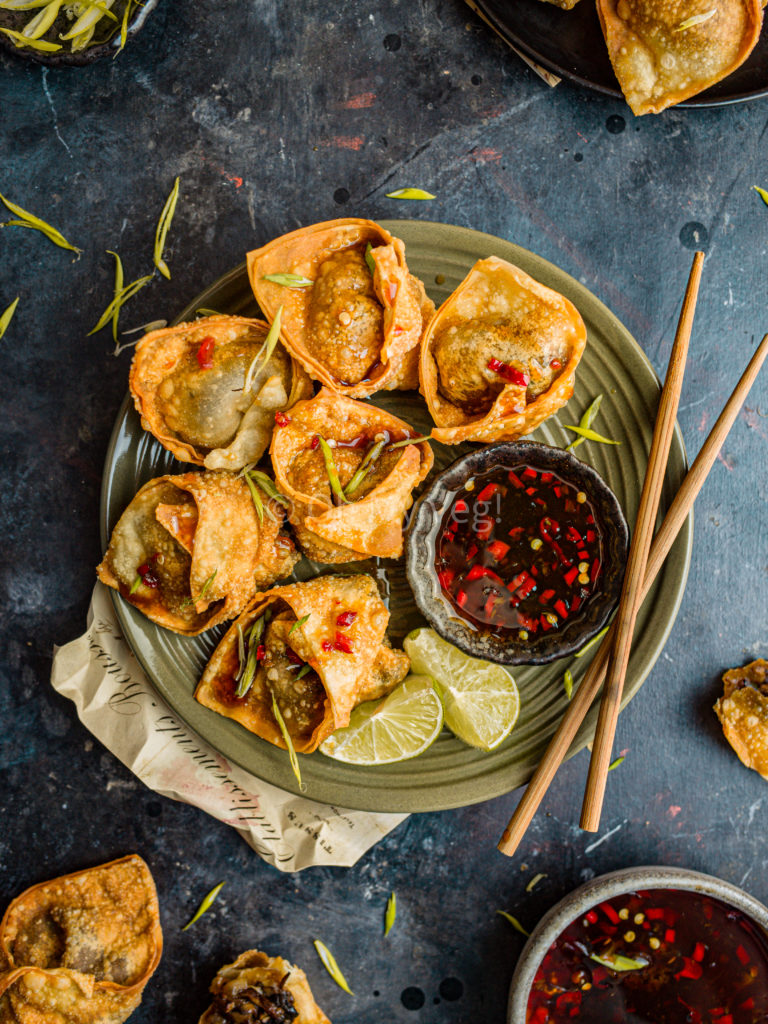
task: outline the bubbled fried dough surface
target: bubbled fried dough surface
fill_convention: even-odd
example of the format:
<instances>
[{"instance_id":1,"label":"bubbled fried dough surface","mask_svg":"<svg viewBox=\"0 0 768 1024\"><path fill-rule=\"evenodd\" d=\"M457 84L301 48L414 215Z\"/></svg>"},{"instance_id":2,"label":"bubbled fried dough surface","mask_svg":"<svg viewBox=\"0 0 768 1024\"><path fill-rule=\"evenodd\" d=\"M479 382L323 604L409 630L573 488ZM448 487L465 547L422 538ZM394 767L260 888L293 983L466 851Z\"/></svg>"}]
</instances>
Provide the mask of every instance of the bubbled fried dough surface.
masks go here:
<instances>
[{"instance_id":1,"label":"bubbled fried dough surface","mask_svg":"<svg viewBox=\"0 0 768 1024\"><path fill-rule=\"evenodd\" d=\"M383 310L375 294L373 280L361 247L353 247L333 254L320 265L312 292L308 320L313 354L324 364L339 381L348 384L357 384L364 379L377 360L381 345L383 325Z\"/></svg>"},{"instance_id":2,"label":"bubbled fried dough surface","mask_svg":"<svg viewBox=\"0 0 768 1024\"><path fill-rule=\"evenodd\" d=\"M739 758L747 767L752 768L768 779L768 661L759 659L743 667L729 670L723 676L724 694L715 704L715 711L721 723L725 737L731 745Z\"/></svg>"}]
</instances>

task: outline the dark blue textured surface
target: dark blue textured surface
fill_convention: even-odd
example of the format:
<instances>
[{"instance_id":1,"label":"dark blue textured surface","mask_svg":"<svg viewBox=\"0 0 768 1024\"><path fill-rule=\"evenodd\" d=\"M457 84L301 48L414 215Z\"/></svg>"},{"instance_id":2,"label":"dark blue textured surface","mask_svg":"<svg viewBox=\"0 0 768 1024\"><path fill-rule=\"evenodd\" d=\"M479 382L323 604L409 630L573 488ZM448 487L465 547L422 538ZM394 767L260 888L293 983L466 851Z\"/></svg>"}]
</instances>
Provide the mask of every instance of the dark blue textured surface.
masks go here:
<instances>
[{"instance_id":1,"label":"dark blue textured surface","mask_svg":"<svg viewBox=\"0 0 768 1024\"><path fill-rule=\"evenodd\" d=\"M336 1024L501 1021L511 971L522 940L494 911L505 907L527 924L586 876L625 865L652 862L688 865L742 884L760 899L768 899L767 783L741 766L723 740L711 709L723 668L766 654L768 377L758 382L697 505L694 556L686 597L670 642L641 694L620 720L616 749L628 749L625 764L610 776L602 830L596 838L576 829L587 755L565 765L517 857L509 862L494 846L516 802L515 794L466 810L411 818L352 869L314 869L289 878L265 866L228 827L147 791L78 724L73 707L48 686L52 647L80 634L98 560L97 494L109 431L125 389L130 354L113 359L108 333L85 337L112 294L112 265L104 250L119 248L130 280L150 270L155 219L177 173L183 192L170 239L171 282L156 279L123 313L125 327L173 315L201 288L242 259L244 251L298 225L342 214L428 217L501 234L557 263L587 285L622 318L663 373L693 248L702 245L708 255L680 418L690 454L696 452L765 327L768 212L750 186L767 183L765 104L633 118L625 105L563 85L551 91L497 41L459 0L359 0L354 4L166 0L119 59L78 70L49 71L0 55L0 192L51 221L85 251L78 263L37 234L9 228L0 233L0 310L20 294L16 318L0 346L3 376L0 616L2 643L0 770L0 905L33 882L135 850L147 858L158 881L167 951L134 1022L194 1021L206 1004L205 990L217 966L249 945L284 954L308 969L317 998ZM357 994L354 1000L336 988L320 967L310 944L318 936L331 946ZM223 876L229 883L214 909L188 933L178 931L203 893ZM405 208L383 194L405 184L428 188L438 200ZM387 941L379 937L386 898L395 889L399 920ZM400 1000L405 988L423 990L424 1007L408 1010ZM528 895L524 885L538 871L548 876Z\"/></svg>"}]
</instances>

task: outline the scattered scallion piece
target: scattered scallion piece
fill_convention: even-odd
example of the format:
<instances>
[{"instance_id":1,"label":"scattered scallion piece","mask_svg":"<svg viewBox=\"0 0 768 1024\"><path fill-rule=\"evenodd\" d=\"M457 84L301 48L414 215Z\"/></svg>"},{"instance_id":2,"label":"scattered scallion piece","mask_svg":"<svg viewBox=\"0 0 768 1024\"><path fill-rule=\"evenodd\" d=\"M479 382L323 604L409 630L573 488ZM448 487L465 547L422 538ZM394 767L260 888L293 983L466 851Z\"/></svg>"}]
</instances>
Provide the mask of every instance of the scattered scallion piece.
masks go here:
<instances>
[{"instance_id":1,"label":"scattered scallion piece","mask_svg":"<svg viewBox=\"0 0 768 1024\"><path fill-rule=\"evenodd\" d=\"M290 637L294 631L302 626L307 622L310 617L310 613L308 613L293 623L288 633L288 637Z\"/></svg>"},{"instance_id":2,"label":"scattered scallion piece","mask_svg":"<svg viewBox=\"0 0 768 1024\"><path fill-rule=\"evenodd\" d=\"M353 994L333 955L324 943L319 940L314 940L314 946L324 966L337 985L349 994Z\"/></svg>"},{"instance_id":3,"label":"scattered scallion piece","mask_svg":"<svg viewBox=\"0 0 768 1024\"><path fill-rule=\"evenodd\" d=\"M608 438L588 428L577 426L564 424L565 429L571 430L585 439L605 444L614 445L620 445L621 442Z\"/></svg>"},{"instance_id":4,"label":"scattered scallion piece","mask_svg":"<svg viewBox=\"0 0 768 1024\"><path fill-rule=\"evenodd\" d=\"M408 188L402 188L386 194L387 198L406 200L434 200L436 196L420 188Z\"/></svg>"},{"instance_id":5,"label":"scattered scallion piece","mask_svg":"<svg viewBox=\"0 0 768 1024\"><path fill-rule=\"evenodd\" d=\"M579 428L585 429L590 428L598 412L603 399L603 394L598 394L593 400L579 421ZM581 437L577 437L566 446L566 451L571 451L580 445L584 443L585 438Z\"/></svg>"},{"instance_id":6,"label":"scattered scallion piece","mask_svg":"<svg viewBox=\"0 0 768 1024\"><path fill-rule=\"evenodd\" d=\"M600 642L610 627L606 626L581 649L581 650L574 654L574 658L579 658L585 655L590 650Z\"/></svg>"},{"instance_id":7,"label":"scattered scallion piece","mask_svg":"<svg viewBox=\"0 0 768 1024\"><path fill-rule=\"evenodd\" d=\"M348 503L346 496L340 482L334 459L333 452L327 441L321 436L317 434L324 461L327 474L329 479L331 490L340 503Z\"/></svg>"},{"instance_id":8,"label":"scattered scallion piece","mask_svg":"<svg viewBox=\"0 0 768 1024\"><path fill-rule=\"evenodd\" d=\"M301 275L290 273L277 273L265 275L261 279L286 287L299 290L312 287L314 283L314 281Z\"/></svg>"},{"instance_id":9,"label":"scattered scallion piece","mask_svg":"<svg viewBox=\"0 0 768 1024\"><path fill-rule=\"evenodd\" d=\"M196 597L191 596L183 599L181 603L181 607L185 607L191 604L196 604L205 599L218 571L217 567L205 581L200 591Z\"/></svg>"},{"instance_id":10,"label":"scattered scallion piece","mask_svg":"<svg viewBox=\"0 0 768 1024\"><path fill-rule=\"evenodd\" d=\"M9 200L0 193L0 201L20 219L7 222L3 226L21 226L40 231L51 241L56 245L74 252L79 255L84 251L70 243L56 228ZM42 40L35 40L36 48L58 49L62 47L53 47L47 43L45 47L41 47ZM10 33L14 35L21 35L18 33Z\"/></svg>"},{"instance_id":11,"label":"scattered scallion piece","mask_svg":"<svg viewBox=\"0 0 768 1024\"><path fill-rule=\"evenodd\" d=\"M132 0L129 0L124 9L120 32L120 44L115 53L113 60L123 50L127 42L128 34L128 27L131 13L134 6Z\"/></svg>"},{"instance_id":12,"label":"scattered scallion piece","mask_svg":"<svg viewBox=\"0 0 768 1024\"><path fill-rule=\"evenodd\" d=\"M260 524L263 524L264 518L264 505L257 489L248 472L244 472L243 475L250 492L256 512Z\"/></svg>"},{"instance_id":13,"label":"scattered scallion piece","mask_svg":"<svg viewBox=\"0 0 768 1024\"><path fill-rule=\"evenodd\" d=\"M431 442L431 438L427 436L413 436L415 437L405 439L391 444L387 446L387 451L392 451L398 448L404 447L413 444L418 444L424 442Z\"/></svg>"},{"instance_id":14,"label":"scattered scallion piece","mask_svg":"<svg viewBox=\"0 0 768 1024\"><path fill-rule=\"evenodd\" d=\"M648 966L648 961L639 959L633 959L618 954L607 956L601 956L597 954L590 954L590 959L597 963L614 971L619 972L623 972L643 969Z\"/></svg>"},{"instance_id":15,"label":"scattered scallion piece","mask_svg":"<svg viewBox=\"0 0 768 1024\"><path fill-rule=\"evenodd\" d=\"M132 595L137 591L142 582L142 579L140 575L137 575L130 589L129 594Z\"/></svg>"},{"instance_id":16,"label":"scattered scallion piece","mask_svg":"<svg viewBox=\"0 0 768 1024\"><path fill-rule=\"evenodd\" d=\"M309 663L305 663L295 677L294 682L300 679L310 671L311 671L312 667Z\"/></svg>"},{"instance_id":17,"label":"scattered scallion piece","mask_svg":"<svg viewBox=\"0 0 768 1024\"><path fill-rule=\"evenodd\" d=\"M574 682L572 673L570 670L566 670L564 674L564 689L568 700L570 701L572 697Z\"/></svg>"},{"instance_id":18,"label":"scattered scallion piece","mask_svg":"<svg viewBox=\"0 0 768 1024\"><path fill-rule=\"evenodd\" d=\"M36 40L43 36L48 30L56 19L59 13L63 0L51 0L42 10L27 23L22 31L22 35L26 38Z\"/></svg>"},{"instance_id":19,"label":"scattered scallion piece","mask_svg":"<svg viewBox=\"0 0 768 1024\"><path fill-rule=\"evenodd\" d=\"M102 17L107 16L113 21L117 21L116 15L108 9L115 0L107 0L103 3L99 3L94 0L79 0L81 5L87 8L74 23L67 33L60 35L61 41L73 40L93 30Z\"/></svg>"},{"instance_id":20,"label":"scattered scallion piece","mask_svg":"<svg viewBox=\"0 0 768 1024\"><path fill-rule=\"evenodd\" d=\"M288 751L291 767L298 783L301 788L303 786L300 768L297 755L291 737L279 708L275 694L272 690L272 707L273 713Z\"/></svg>"},{"instance_id":21,"label":"scattered scallion piece","mask_svg":"<svg viewBox=\"0 0 768 1024\"><path fill-rule=\"evenodd\" d=\"M717 8L713 8L708 11L701 14L691 16L679 24L673 31L677 33L681 32L704 23L713 17L717 12Z\"/></svg>"},{"instance_id":22,"label":"scattered scallion piece","mask_svg":"<svg viewBox=\"0 0 768 1024\"><path fill-rule=\"evenodd\" d=\"M753 188L759 195L765 204L768 205L768 190L767 190L755 185Z\"/></svg>"},{"instance_id":23,"label":"scattered scallion piece","mask_svg":"<svg viewBox=\"0 0 768 1024\"><path fill-rule=\"evenodd\" d=\"M497 910L496 913L503 917L521 934L527 937L530 937L530 932L527 931L514 916L507 912L502 910Z\"/></svg>"},{"instance_id":24,"label":"scattered scallion piece","mask_svg":"<svg viewBox=\"0 0 768 1024\"><path fill-rule=\"evenodd\" d=\"M175 211L178 199L181 179L177 177L159 218L156 230L154 249L154 264L163 276L170 280L171 276L170 271L163 257L164 248L167 236Z\"/></svg>"},{"instance_id":25,"label":"scattered scallion piece","mask_svg":"<svg viewBox=\"0 0 768 1024\"><path fill-rule=\"evenodd\" d=\"M261 367L267 364L276 346L280 334L283 305L278 308L272 324L261 348L253 360L246 374L244 385L244 392L249 392L252 388L257 373Z\"/></svg>"},{"instance_id":26,"label":"scattered scallion piece","mask_svg":"<svg viewBox=\"0 0 768 1024\"><path fill-rule=\"evenodd\" d=\"M365 478L373 467L373 465L380 455L386 444L385 439L374 443L368 451L357 470L344 489L344 494L348 498L357 490Z\"/></svg>"},{"instance_id":27,"label":"scattered scallion piece","mask_svg":"<svg viewBox=\"0 0 768 1024\"><path fill-rule=\"evenodd\" d=\"M114 294L116 296L121 293L124 287L124 271L121 258L117 252L107 250L108 254L114 255L115 261ZM120 306L116 305L112 315L112 329L113 339L116 344L118 343L118 326Z\"/></svg>"},{"instance_id":28,"label":"scattered scallion piece","mask_svg":"<svg viewBox=\"0 0 768 1024\"><path fill-rule=\"evenodd\" d=\"M372 256L372 246L369 241L366 246L365 255L365 260L371 275L373 277L375 273L375 262Z\"/></svg>"},{"instance_id":29,"label":"scattered scallion piece","mask_svg":"<svg viewBox=\"0 0 768 1024\"><path fill-rule=\"evenodd\" d=\"M93 329L88 332L88 336L98 332L111 320L116 309L121 309L124 304L152 280L153 275L148 275L138 279L125 287L119 293L114 296L97 323Z\"/></svg>"},{"instance_id":30,"label":"scattered scallion piece","mask_svg":"<svg viewBox=\"0 0 768 1024\"><path fill-rule=\"evenodd\" d=\"M194 915L181 930L185 931L200 919L210 908L215 901L225 883L223 880L211 890L203 899Z\"/></svg>"},{"instance_id":31,"label":"scattered scallion piece","mask_svg":"<svg viewBox=\"0 0 768 1024\"><path fill-rule=\"evenodd\" d=\"M225 315L216 310L204 307L200 307L195 310L195 315L201 317L216 316Z\"/></svg>"},{"instance_id":32,"label":"scattered scallion piece","mask_svg":"<svg viewBox=\"0 0 768 1024\"><path fill-rule=\"evenodd\" d=\"M384 936L386 937L392 929L396 919L396 894L392 892L387 902L385 914L385 925Z\"/></svg>"},{"instance_id":33,"label":"scattered scallion piece","mask_svg":"<svg viewBox=\"0 0 768 1024\"><path fill-rule=\"evenodd\" d=\"M257 663L258 644L264 627L264 616L260 616L256 621L250 631L248 642L248 653L245 664L236 680L237 684L235 695L238 699L246 696L252 685L256 671Z\"/></svg>"},{"instance_id":34,"label":"scattered scallion piece","mask_svg":"<svg viewBox=\"0 0 768 1024\"><path fill-rule=\"evenodd\" d=\"M124 330L120 333L124 336L139 333L145 334L160 329L164 328L168 325L168 321L164 319L158 319L128 330Z\"/></svg>"},{"instance_id":35,"label":"scattered scallion piece","mask_svg":"<svg viewBox=\"0 0 768 1024\"><path fill-rule=\"evenodd\" d=\"M268 497L276 501L284 507L288 508L290 504L289 500L276 487L274 483L267 474L253 468L252 470L247 471L247 475L253 478L256 484L266 493Z\"/></svg>"},{"instance_id":36,"label":"scattered scallion piece","mask_svg":"<svg viewBox=\"0 0 768 1024\"><path fill-rule=\"evenodd\" d=\"M0 27L0 31L14 40L18 47L26 47L43 52L54 52L62 50L62 45L51 43L41 39L35 40L31 40L26 37L20 32L3 27Z\"/></svg>"},{"instance_id":37,"label":"scattered scallion piece","mask_svg":"<svg viewBox=\"0 0 768 1024\"><path fill-rule=\"evenodd\" d=\"M237 632L238 652L239 667L238 670L238 678L244 669L247 661L245 640L242 627L239 622L236 625Z\"/></svg>"},{"instance_id":38,"label":"scattered scallion piece","mask_svg":"<svg viewBox=\"0 0 768 1024\"><path fill-rule=\"evenodd\" d=\"M531 892L536 886L540 881L547 877L546 873L538 873L529 881L525 888L525 892Z\"/></svg>"},{"instance_id":39,"label":"scattered scallion piece","mask_svg":"<svg viewBox=\"0 0 768 1024\"><path fill-rule=\"evenodd\" d=\"M625 755L621 755L612 762L609 766L607 770L611 771L619 767L623 763L625 759Z\"/></svg>"},{"instance_id":40,"label":"scattered scallion piece","mask_svg":"<svg viewBox=\"0 0 768 1024\"><path fill-rule=\"evenodd\" d=\"M0 316L0 339L2 338L11 322L20 299L18 296L6 309Z\"/></svg>"}]
</instances>

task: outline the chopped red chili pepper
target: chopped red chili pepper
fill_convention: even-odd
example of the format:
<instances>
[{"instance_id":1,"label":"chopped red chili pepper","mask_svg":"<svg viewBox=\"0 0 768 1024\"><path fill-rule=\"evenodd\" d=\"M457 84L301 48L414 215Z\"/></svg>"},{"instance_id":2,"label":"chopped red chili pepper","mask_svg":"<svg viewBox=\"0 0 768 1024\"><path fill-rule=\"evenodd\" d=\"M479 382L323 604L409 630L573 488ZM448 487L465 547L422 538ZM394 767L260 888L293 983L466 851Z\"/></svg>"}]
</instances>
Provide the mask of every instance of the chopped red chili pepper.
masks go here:
<instances>
[{"instance_id":1,"label":"chopped red chili pepper","mask_svg":"<svg viewBox=\"0 0 768 1024\"><path fill-rule=\"evenodd\" d=\"M492 570L490 568L478 565L473 565L470 569L465 578L468 582L483 578L489 578L498 583L503 585L503 582L499 576Z\"/></svg>"},{"instance_id":2,"label":"chopped red chili pepper","mask_svg":"<svg viewBox=\"0 0 768 1024\"><path fill-rule=\"evenodd\" d=\"M327 653L333 650L333 644L328 640L323 640L321 643L321 649Z\"/></svg>"},{"instance_id":3,"label":"chopped red chili pepper","mask_svg":"<svg viewBox=\"0 0 768 1024\"><path fill-rule=\"evenodd\" d=\"M260 661L264 659L266 653L266 649L264 644L258 644L256 652L256 660Z\"/></svg>"},{"instance_id":4,"label":"chopped red chili pepper","mask_svg":"<svg viewBox=\"0 0 768 1024\"><path fill-rule=\"evenodd\" d=\"M510 549L510 545L500 540L495 540L488 545L487 549L491 556L497 561L501 561L506 555Z\"/></svg>"},{"instance_id":5,"label":"chopped red chili pepper","mask_svg":"<svg viewBox=\"0 0 768 1024\"><path fill-rule=\"evenodd\" d=\"M555 369L553 370L558 370L562 368L562 364L561 360L555 358L550 361L550 368Z\"/></svg>"},{"instance_id":6,"label":"chopped red chili pepper","mask_svg":"<svg viewBox=\"0 0 768 1024\"><path fill-rule=\"evenodd\" d=\"M743 945L739 945L736 950L737 956L742 965L746 966L749 963L750 959L749 955Z\"/></svg>"},{"instance_id":7,"label":"chopped red chili pepper","mask_svg":"<svg viewBox=\"0 0 768 1024\"><path fill-rule=\"evenodd\" d=\"M539 602L542 604L548 603L555 594L555 589L545 589L539 597Z\"/></svg>"},{"instance_id":8,"label":"chopped red chili pepper","mask_svg":"<svg viewBox=\"0 0 768 1024\"><path fill-rule=\"evenodd\" d=\"M585 919L591 924L597 923L598 919L598 915L596 911L592 909L585 914Z\"/></svg>"},{"instance_id":9,"label":"chopped red chili pepper","mask_svg":"<svg viewBox=\"0 0 768 1024\"><path fill-rule=\"evenodd\" d=\"M671 928L667 928L664 937L664 941L668 943L674 943L676 936L675 930Z\"/></svg>"},{"instance_id":10,"label":"chopped red chili pepper","mask_svg":"<svg viewBox=\"0 0 768 1024\"><path fill-rule=\"evenodd\" d=\"M683 957L684 967L674 976L677 978L688 978L693 980L697 980L703 975L703 969L701 965L689 957Z\"/></svg>"},{"instance_id":11,"label":"chopped red chili pepper","mask_svg":"<svg viewBox=\"0 0 768 1024\"><path fill-rule=\"evenodd\" d=\"M579 574L578 566L574 566L565 573L564 579L568 586L572 586L576 579Z\"/></svg>"},{"instance_id":12,"label":"chopped red chili pepper","mask_svg":"<svg viewBox=\"0 0 768 1024\"><path fill-rule=\"evenodd\" d=\"M600 904L600 908L606 915L613 924L619 924L620 920L619 916L615 909L608 903L605 902Z\"/></svg>"},{"instance_id":13,"label":"chopped red chili pepper","mask_svg":"<svg viewBox=\"0 0 768 1024\"><path fill-rule=\"evenodd\" d=\"M517 475L514 471L510 471L508 475L508 480L517 488L522 490L525 486Z\"/></svg>"},{"instance_id":14,"label":"chopped red chili pepper","mask_svg":"<svg viewBox=\"0 0 768 1024\"><path fill-rule=\"evenodd\" d=\"M696 942L692 956L693 960L697 962L703 962L706 952L706 948L704 943L700 942Z\"/></svg>"},{"instance_id":15,"label":"chopped red chili pepper","mask_svg":"<svg viewBox=\"0 0 768 1024\"><path fill-rule=\"evenodd\" d=\"M295 665L299 665L303 664L303 659L300 658L290 647L286 647L286 651L285 651L287 659L290 663Z\"/></svg>"},{"instance_id":16,"label":"chopped red chili pepper","mask_svg":"<svg viewBox=\"0 0 768 1024\"><path fill-rule=\"evenodd\" d=\"M459 590L457 594L456 601L459 607L463 608L466 605L468 597L467 593L463 590Z\"/></svg>"},{"instance_id":17,"label":"chopped red chili pepper","mask_svg":"<svg viewBox=\"0 0 768 1024\"><path fill-rule=\"evenodd\" d=\"M215 339L210 336L206 336L202 341L197 351L197 361L201 369L207 370L213 368L213 355L215 347Z\"/></svg>"},{"instance_id":18,"label":"chopped red chili pepper","mask_svg":"<svg viewBox=\"0 0 768 1024\"><path fill-rule=\"evenodd\" d=\"M536 487L532 486L531 486L527 488L526 489L526 494L530 496L536 495L537 491Z\"/></svg>"},{"instance_id":19,"label":"chopped red chili pepper","mask_svg":"<svg viewBox=\"0 0 768 1024\"><path fill-rule=\"evenodd\" d=\"M337 632L333 644L334 649L343 653L353 653L353 647L352 642L349 637L342 633Z\"/></svg>"},{"instance_id":20,"label":"chopped red chili pepper","mask_svg":"<svg viewBox=\"0 0 768 1024\"><path fill-rule=\"evenodd\" d=\"M563 619L568 618L568 610L563 600L559 599L554 602L553 606L558 615Z\"/></svg>"},{"instance_id":21,"label":"chopped red chili pepper","mask_svg":"<svg viewBox=\"0 0 768 1024\"><path fill-rule=\"evenodd\" d=\"M508 532L508 536L514 539L518 538L522 535L524 531L524 527L512 527Z\"/></svg>"},{"instance_id":22,"label":"chopped red chili pepper","mask_svg":"<svg viewBox=\"0 0 768 1024\"><path fill-rule=\"evenodd\" d=\"M467 512L468 508L467 502L462 499L460 499L454 503L454 511L457 513L463 513Z\"/></svg>"},{"instance_id":23,"label":"chopped red chili pepper","mask_svg":"<svg viewBox=\"0 0 768 1024\"><path fill-rule=\"evenodd\" d=\"M312 439L310 446L312 450L316 450L319 446L319 436L315 435Z\"/></svg>"},{"instance_id":24,"label":"chopped red chili pepper","mask_svg":"<svg viewBox=\"0 0 768 1024\"><path fill-rule=\"evenodd\" d=\"M285 427L291 422L290 417L281 411L278 410L275 414L275 422L277 426L281 427Z\"/></svg>"},{"instance_id":25,"label":"chopped red chili pepper","mask_svg":"<svg viewBox=\"0 0 768 1024\"><path fill-rule=\"evenodd\" d=\"M663 908L648 908L645 912L646 917L651 920L664 920L665 912Z\"/></svg>"},{"instance_id":26,"label":"chopped red chili pepper","mask_svg":"<svg viewBox=\"0 0 768 1024\"><path fill-rule=\"evenodd\" d=\"M740 1008L745 1009L753 1009L755 1004L754 999L750 997L741 1004L740 1003Z\"/></svg>"},{"instance_id":27,"label":"chopped red chili pepper","mask_svg":"<svg viewBox=\"0 0 768 1024\"><path fill-rule=\"evenodd\" d=\"M497 483L489 483L477 494L477 503L485 503L489 501L489 499L501 489Z\"/></svg>"},{"instance_id":28,"label":"chopped red chili pepper","mask_svg":"<svg viewBox=\"0 0 768 1024\"><path fill-rule=\"evenodd\" d=\"M508 382L520 387L527 387L530 379L529 376L520 370L492 357L487 364L487 368L492 372L497 374Z\"/></svg>"},{"instance_id":29,"label":"chopped red chili pepper","mask_svg":"<svg viewBox=\"0 0 768 1024\"><path fill-rule=\"evenodd\" d=\"M442 589L448 590L451 583L455 576L455 570L451 569L444 569L438 572L438 579Z\"/></svg>"},{"instance_id":30,"label":"chopped red chili pepper","mask_svg":"<svg viewBox=\"0 0 768 1024\"><path fill-rule=\"evenodd\" d=\"M477 521L475 532L477 538L482 541L488 540L493 531L494 525L494 520L489 517L480 517Z\"/></svg>"},{"instance_id":31,"label":"chopped red chili pepper","mask_svg":"<svg viewBox=\"0 0 768 1024\"><path fill-rule=\"evenodd\" d=\"M353 611L347 611L338 615L336 621L337 628L348 628L355 620L357 616L357 613Z\"/></svg>"}]
</instances>

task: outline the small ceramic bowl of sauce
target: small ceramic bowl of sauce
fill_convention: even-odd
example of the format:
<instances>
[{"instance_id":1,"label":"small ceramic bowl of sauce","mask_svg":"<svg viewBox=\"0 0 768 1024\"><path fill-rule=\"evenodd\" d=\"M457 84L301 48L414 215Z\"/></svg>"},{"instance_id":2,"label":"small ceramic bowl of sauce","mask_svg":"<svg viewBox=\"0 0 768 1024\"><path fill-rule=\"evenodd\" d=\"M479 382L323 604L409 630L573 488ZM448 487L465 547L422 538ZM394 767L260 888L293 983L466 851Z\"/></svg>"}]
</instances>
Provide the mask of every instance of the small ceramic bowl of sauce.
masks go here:
<instances>
[{"instance_id":1,"label":"small ceramic bowl of sauce","mask_svg":"<svg viewBox=\"0 0 768 1024\"><path fill-rule=\"evenodd\" d=\"M679 868L638 867L599 877L574 891L545 915L525 946L510 987L508 1024L563 1024L577 1018L595 1024L662 1022L696 1024L751 1024L768 1019L768 910L744 891L716 878Z\"/></svg>"},{"instance_id":2,"label":"small ceramic bowl of sauce","mask_svg":"<svg viewBox=\"0 0 768 1024\"><path fill-rule=\"evenodd\" d=\"M575 652L602 629L619 599L627 555L628 527L617 498L597 472L566 451L535 442L493 444L461 457L437 477L418 502L411 517L406 544L406 571L418 607L442 637L472 655L504 664L544 663Z\"/></svg>"}]
</instances>

